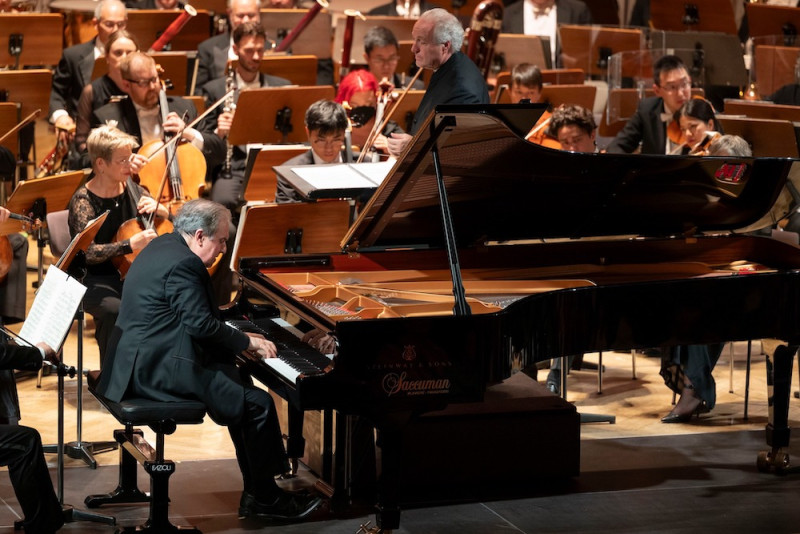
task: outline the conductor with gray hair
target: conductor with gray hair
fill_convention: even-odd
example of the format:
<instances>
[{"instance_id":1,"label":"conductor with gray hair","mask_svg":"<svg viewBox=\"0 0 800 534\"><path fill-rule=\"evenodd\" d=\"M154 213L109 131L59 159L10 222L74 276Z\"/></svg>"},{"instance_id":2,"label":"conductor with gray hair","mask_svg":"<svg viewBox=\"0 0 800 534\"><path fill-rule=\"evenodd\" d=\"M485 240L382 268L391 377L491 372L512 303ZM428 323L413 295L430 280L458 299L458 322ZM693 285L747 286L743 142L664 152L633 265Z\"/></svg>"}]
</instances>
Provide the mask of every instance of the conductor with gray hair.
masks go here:
<instances>
[{"instance_id":1,"label":"conductor with gray hair","mask_svg":"<svg viewBox=\"0 0 800 534\"><path fill-rule=\"evenodd\" d=\"M464 34L464 30L457 18L443 9L437 8L423 13L412 29L412 49L417 67L434 70L427 90L415 114L410 133L415 134L428 116L439 104L489 104L488 88L482 74L473 61L460 52ZM392 134L388 141L390 154L396 156L402 153L412 136L407 134Z\"/></svg>"}]
</instances>

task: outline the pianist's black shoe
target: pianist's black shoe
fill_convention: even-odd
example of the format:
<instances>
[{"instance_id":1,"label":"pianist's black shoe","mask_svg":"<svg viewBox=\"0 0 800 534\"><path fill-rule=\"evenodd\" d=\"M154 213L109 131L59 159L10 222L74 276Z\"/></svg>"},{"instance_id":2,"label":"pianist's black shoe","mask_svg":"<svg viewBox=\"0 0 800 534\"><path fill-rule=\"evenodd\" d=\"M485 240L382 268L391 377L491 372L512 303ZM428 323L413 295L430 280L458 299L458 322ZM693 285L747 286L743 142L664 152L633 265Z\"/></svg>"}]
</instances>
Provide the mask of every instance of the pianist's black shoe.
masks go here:
<instances>
[{"instance_id":1,"label":"pianist's black shoe","mask_svg":"<svg viewBox=\"0 0 800 534\"><path fill-rule=\"evenodd\" d=\"M273 502L267 503L257 500L255 496L247 492L243 492L240 502L239 517L248 517L252 516L281 521L299 521L306 517L321 504L322 498L311 495L299 495L282 492Z\"/></svg>"}]
</instances>

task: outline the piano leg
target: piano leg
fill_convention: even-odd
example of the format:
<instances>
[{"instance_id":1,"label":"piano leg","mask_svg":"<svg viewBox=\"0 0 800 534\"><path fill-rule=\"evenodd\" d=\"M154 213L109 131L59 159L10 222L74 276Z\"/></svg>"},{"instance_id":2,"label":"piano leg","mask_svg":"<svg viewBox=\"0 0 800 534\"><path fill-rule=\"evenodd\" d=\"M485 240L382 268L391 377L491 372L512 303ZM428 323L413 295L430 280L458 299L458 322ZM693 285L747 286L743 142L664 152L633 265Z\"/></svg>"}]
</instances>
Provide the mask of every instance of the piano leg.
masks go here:
<instances>
[{"instance_id":1,"label":"piano leg","mask_svg":"<svg viewBox=\"0 0 800 534\"><path fill-rule=\"evenodd\" d=\"M788 424L788 417L793 359L798 347L797 345L781 345L776 348L772 362L767 356L767 376L769 419L766 429L766 441L771 450L759 453L757 463L759 471L766 472L771 471L777 474L784 474L793 470L790 461L789 451L790 431Z\"/></svg>"}]
</instances>

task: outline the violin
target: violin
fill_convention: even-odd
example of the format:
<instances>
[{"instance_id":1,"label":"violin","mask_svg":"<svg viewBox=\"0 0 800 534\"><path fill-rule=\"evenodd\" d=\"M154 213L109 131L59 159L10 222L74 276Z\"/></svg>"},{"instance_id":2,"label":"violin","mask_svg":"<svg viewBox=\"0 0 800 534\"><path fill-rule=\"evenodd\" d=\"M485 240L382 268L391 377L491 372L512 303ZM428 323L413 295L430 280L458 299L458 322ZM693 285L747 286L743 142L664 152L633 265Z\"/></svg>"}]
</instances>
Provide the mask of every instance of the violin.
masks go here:
<instances>
[{"instance_id":1,"label":"violin","mask_svg":"<svg viewBox=\"0 0 800 534\"><path fill-rule=\"evenodd\" d=\"M526 136L525 139L532 143L552 149L561 150L561 143L555 138L548 134L548 130L552 115L549 111L545 111L537 122Z\"/></svg>"},{"instance_id":2,"label":"violin","mask_svg":"<svg viewBox=\"0 0 800 534\"><path fill-rule=\"evenodd\" d=\"M200 150L189 142L180 144L168 143L168 137L165 133L165 140L154 140L144 144L137 153L148 157L149 163L139 171L139 183L151 192L158 191L162 176L167 171L168 185L156 199L160 203L167 205L170 212L175 215L185 201L198 198L205 192L206 163L205 158ZM166 122L169 111L164 81L159 96L162 123Z\"/></svg>"}]
</instances>

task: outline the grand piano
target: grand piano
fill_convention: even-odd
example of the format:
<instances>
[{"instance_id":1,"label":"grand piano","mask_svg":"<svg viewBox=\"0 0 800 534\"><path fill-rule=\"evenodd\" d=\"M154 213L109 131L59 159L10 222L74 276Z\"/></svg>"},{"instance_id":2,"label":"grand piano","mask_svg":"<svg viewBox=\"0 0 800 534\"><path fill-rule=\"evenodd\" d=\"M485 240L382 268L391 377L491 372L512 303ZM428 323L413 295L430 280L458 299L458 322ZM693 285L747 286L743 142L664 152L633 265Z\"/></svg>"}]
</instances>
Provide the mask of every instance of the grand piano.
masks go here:
<instances>
[{"instance_id":1,"label":"grand piano","mask_svg":"<svg viewBox=\"0 0 800 534\"><path fill-rule=\"evenodd\" d=\"M341 250L326 254L298 254L241 258L239 272L246 288L282 309L294 312L305 326L333 334L339 342L336 357L288 374L263 362L250 361L255 376L276 387L285 387L301 409L330 409L363 417L376 426L382 450L376 521L381 532L399 528L400 509L397 497L399 433L417 415L455 403L480 401L487 387L540 360L587 352L770 338L784 340L769 362L771 419L767 427L768 450L758 456L761 470L789 470L788 406L792 360L800 342L800 248L772 239L743 232L773 224L793 207L786 183L800 178L799 161L779 159L582 154L554 151L524 142L523 135L542 110L536 106L440 107L433 113L342 239Z\"/></svg>"}]
</instances>

